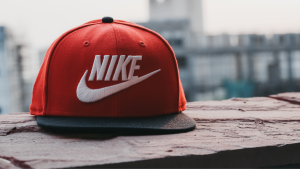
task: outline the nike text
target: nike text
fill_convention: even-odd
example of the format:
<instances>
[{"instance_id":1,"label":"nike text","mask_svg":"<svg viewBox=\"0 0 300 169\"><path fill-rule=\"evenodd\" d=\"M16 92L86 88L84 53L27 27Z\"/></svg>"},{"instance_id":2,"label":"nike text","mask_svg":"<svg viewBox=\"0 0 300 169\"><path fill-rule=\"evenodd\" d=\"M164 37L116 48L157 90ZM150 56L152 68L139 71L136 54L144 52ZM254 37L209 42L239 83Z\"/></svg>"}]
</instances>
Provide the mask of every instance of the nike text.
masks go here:
<instances>
[{"instance_id":1,"label":"nike text","mask_svg":"<svg viewBox=\"0 0 300 169\"><path fill-rule=\"evenodd\" d=\"M106 74L105 78L104 78L104 74L107 67L110 56L111 55L104 55L104 58L102 63L101 60L101 56L99 55L95 55L95 57L91 72L88 80L92 82L97 74L96 78L97 82L103 80L103 77L106 82L111 80L112 73L116 63L118 56L119 55L112 55L112 57ZM122 81L130 80L135 77L133 75L135 70L139 70L140 66L135 63L139 60L142 60L142 56L138 55L139 56L135 56L129 55L125 60L125 55L120 55L120 57L114 74L112 78L113 81L117 81L121 72L122 72ZM131 65L128 76L127 77L127 72L126 67L130 62L131 60Z\"/></svg>"}]
</instances>

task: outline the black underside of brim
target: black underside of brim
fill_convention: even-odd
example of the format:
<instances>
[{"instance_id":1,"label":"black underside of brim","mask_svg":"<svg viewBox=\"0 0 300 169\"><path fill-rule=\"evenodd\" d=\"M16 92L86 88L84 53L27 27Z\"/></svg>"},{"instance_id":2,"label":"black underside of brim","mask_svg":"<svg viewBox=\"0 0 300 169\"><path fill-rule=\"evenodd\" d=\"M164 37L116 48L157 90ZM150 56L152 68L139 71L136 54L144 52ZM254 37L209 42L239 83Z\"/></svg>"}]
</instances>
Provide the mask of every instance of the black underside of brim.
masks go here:
<instances>
[{"instance_id":1,"label":"black underside of brim","mask_svg":"<svg viewBox=\"0 0 300 169\"><path fill-rule=\"evenodd\" d=\"M194 120L182 113L176 113L172 114L158 116L148 117L141 117L119 118L97 117L76 117L54 116L38 116L37 121L38 125L45 128L56 130L80 131L103 132L109 132L144 133L177 133L189 131L195 129L196 124Z\"/></svg>"}]
</instances>

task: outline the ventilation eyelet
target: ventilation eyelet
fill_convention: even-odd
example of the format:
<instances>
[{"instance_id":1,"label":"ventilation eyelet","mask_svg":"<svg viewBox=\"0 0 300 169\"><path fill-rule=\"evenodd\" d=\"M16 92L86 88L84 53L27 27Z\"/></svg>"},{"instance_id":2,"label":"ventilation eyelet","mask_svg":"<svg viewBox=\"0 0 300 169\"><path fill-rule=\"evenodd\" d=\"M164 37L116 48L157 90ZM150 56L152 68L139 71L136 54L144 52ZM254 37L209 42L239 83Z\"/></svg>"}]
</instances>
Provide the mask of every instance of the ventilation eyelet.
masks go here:
<instances>
[{"instance_id":1,"label":"ventilation eyelet","mask_svg":"<svg viewBox=\"0 0 300 169\"><path fill-rule=\"evenodd\" d=\"M142 41L138 42L140 43L140 46L145 47L145 43Z\"/></svg>"},{"instance_id":2,"label":"ventilation eyelet","mask_svg":"<svg viewBox=\"0 0 300 169\"><path fill-rule=\"evenodd\" d=\"M83 46L89 46L90 43L88 41L84 41L83 44Z\"/></svg>"}]
</instances>

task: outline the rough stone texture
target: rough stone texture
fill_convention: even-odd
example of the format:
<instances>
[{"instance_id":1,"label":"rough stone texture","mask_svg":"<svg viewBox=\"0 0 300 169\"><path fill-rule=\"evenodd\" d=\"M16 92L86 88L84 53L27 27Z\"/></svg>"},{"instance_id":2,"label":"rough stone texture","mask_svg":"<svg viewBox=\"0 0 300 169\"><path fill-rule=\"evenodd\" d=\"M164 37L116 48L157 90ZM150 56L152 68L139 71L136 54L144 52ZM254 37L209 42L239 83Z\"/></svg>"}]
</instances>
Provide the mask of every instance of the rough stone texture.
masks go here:
<instances>
[{"instance_id":1,"label":"rough stone texture","mask_svg":"<svg viewBox=\"0 0 300 169\"><path fill-rule=\"evenodd\" d=\"M4 115L0 115L0 168L39 168L90 167L105 168L114 167L159 167L163 168L170 167L184 168L191 167L253 167L276 166L300 163L300 105L293 103L272 98L260 97L261 98L235 99L220 101L195 102L189 103L185 113L197 121L197 128L193 131L186 133L163 135L128 135L88 133L84 134L68 133L55 133L41 129L36 125L35 118L27 113ZM281 97L286 95L276 95Z\"/></svg>"},{"instance_id":2,"label":"rough stone texture","mask_svg":"<svg viewBox=\"0 0 300 169\"><path fill-rule=\"evenodd\" d=\"M36 125L36 121L34 116L29 115L29 113L14 113L16 114L4 115L0 116L0 136L5 136L11 133L20 132L31 131L29 132L41 130L39 129L41 128Z\"/></svg>"},{"instance_id":3,"label":"rough stone texture","mask_svg":"<svg viewBox=\"0 0 300 169\"><path fill-rule=\"evenodd\" d=\"M292 102L290 103L300 104L300 93L280 93L282 94L272 95L269 97L277 99Z\"/></svg>"}]
</instances>

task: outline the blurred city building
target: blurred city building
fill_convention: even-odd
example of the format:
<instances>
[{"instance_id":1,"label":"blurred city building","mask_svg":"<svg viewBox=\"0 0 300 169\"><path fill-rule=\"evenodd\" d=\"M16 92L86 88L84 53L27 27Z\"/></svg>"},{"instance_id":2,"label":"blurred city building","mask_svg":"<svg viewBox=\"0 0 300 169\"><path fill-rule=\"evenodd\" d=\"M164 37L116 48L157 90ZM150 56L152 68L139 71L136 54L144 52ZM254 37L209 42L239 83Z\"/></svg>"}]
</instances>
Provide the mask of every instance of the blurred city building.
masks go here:
<instances>
[{"instance_id":1,"label":"blurred city building","mask_svg":"<svg viewBox=\"0 0 300 169\"><path fill-rule=\"evenodd\" d=\"M22 45L18 44L14 39L12 35L8 30L8 29L4 27L0 27L0 114L5 114L13 112L21 112L25 110L25 106L24 99L25 101L24 83L22 75L22 58L21 53Z\"/></svg>"},{"instance_id":2,"label":"blurred city building","mask_svg":"<svg viewBox=\"0 0 300 169\"><path fill-rule=\"evenodd\" d=\"M235 97L242 97L265 96L285 92L300 91L300 34L274 34L270 35L256 34L242 34L230 35L226 34L214 35L208 35L203 32L202 0L149 0L150 8L150 18L149 22L143 23L138 23L161 34L169 43L174 50L178 62L181 80L185 91L186 97L188 101L213 100L220 100ZM27 46L23 45L29 43L22 43L5 27L0 27L0 113L6 113L28 111L31 100L32 89L38 70L42 63L47 49L39 49L36 57L26 52Z\"/></svg>"},{"instance_id":3,"label":"blurred city building","mask_svg":"<svg viewBox=\"0 0 300 169\"><path fill-rule=\"evenodd\" d=\"M176 55L180 71L181 80L185 91L185 94L189 101L194 100L198 100L195 98L196 94L194 88L190 88L194 85L196 79L192 79L192 74L193 74L199 71L194 69L199 66L191 66L191 61L192 61L190 52L188 52L189 44L196 37L203 37L202 1L200 0L149 0L150 10L150 18L149 22L143 23L137 23L155 31L162 35L169 43L172 47Z\"/></svg>"},{"instance_id":4,"label":"blurred city building","mask_svg":"<svg viewBox=\"0 0 300 169\"><path fill-rule=\"evenodd\" d=\"M188 101L207 100L219 100L234 97L242 97L265 96L282 92L296 91L300 91L300 75L299 71L300 65L300 34L259 35L255 34L231 35L224 34L211 36L203 34L202 4L202 0L150 0L150 21L145 23L138 23L159 33L167 40L174 50L178 62L181 78L185 92Z\"/></svg>"}]
</instances>

